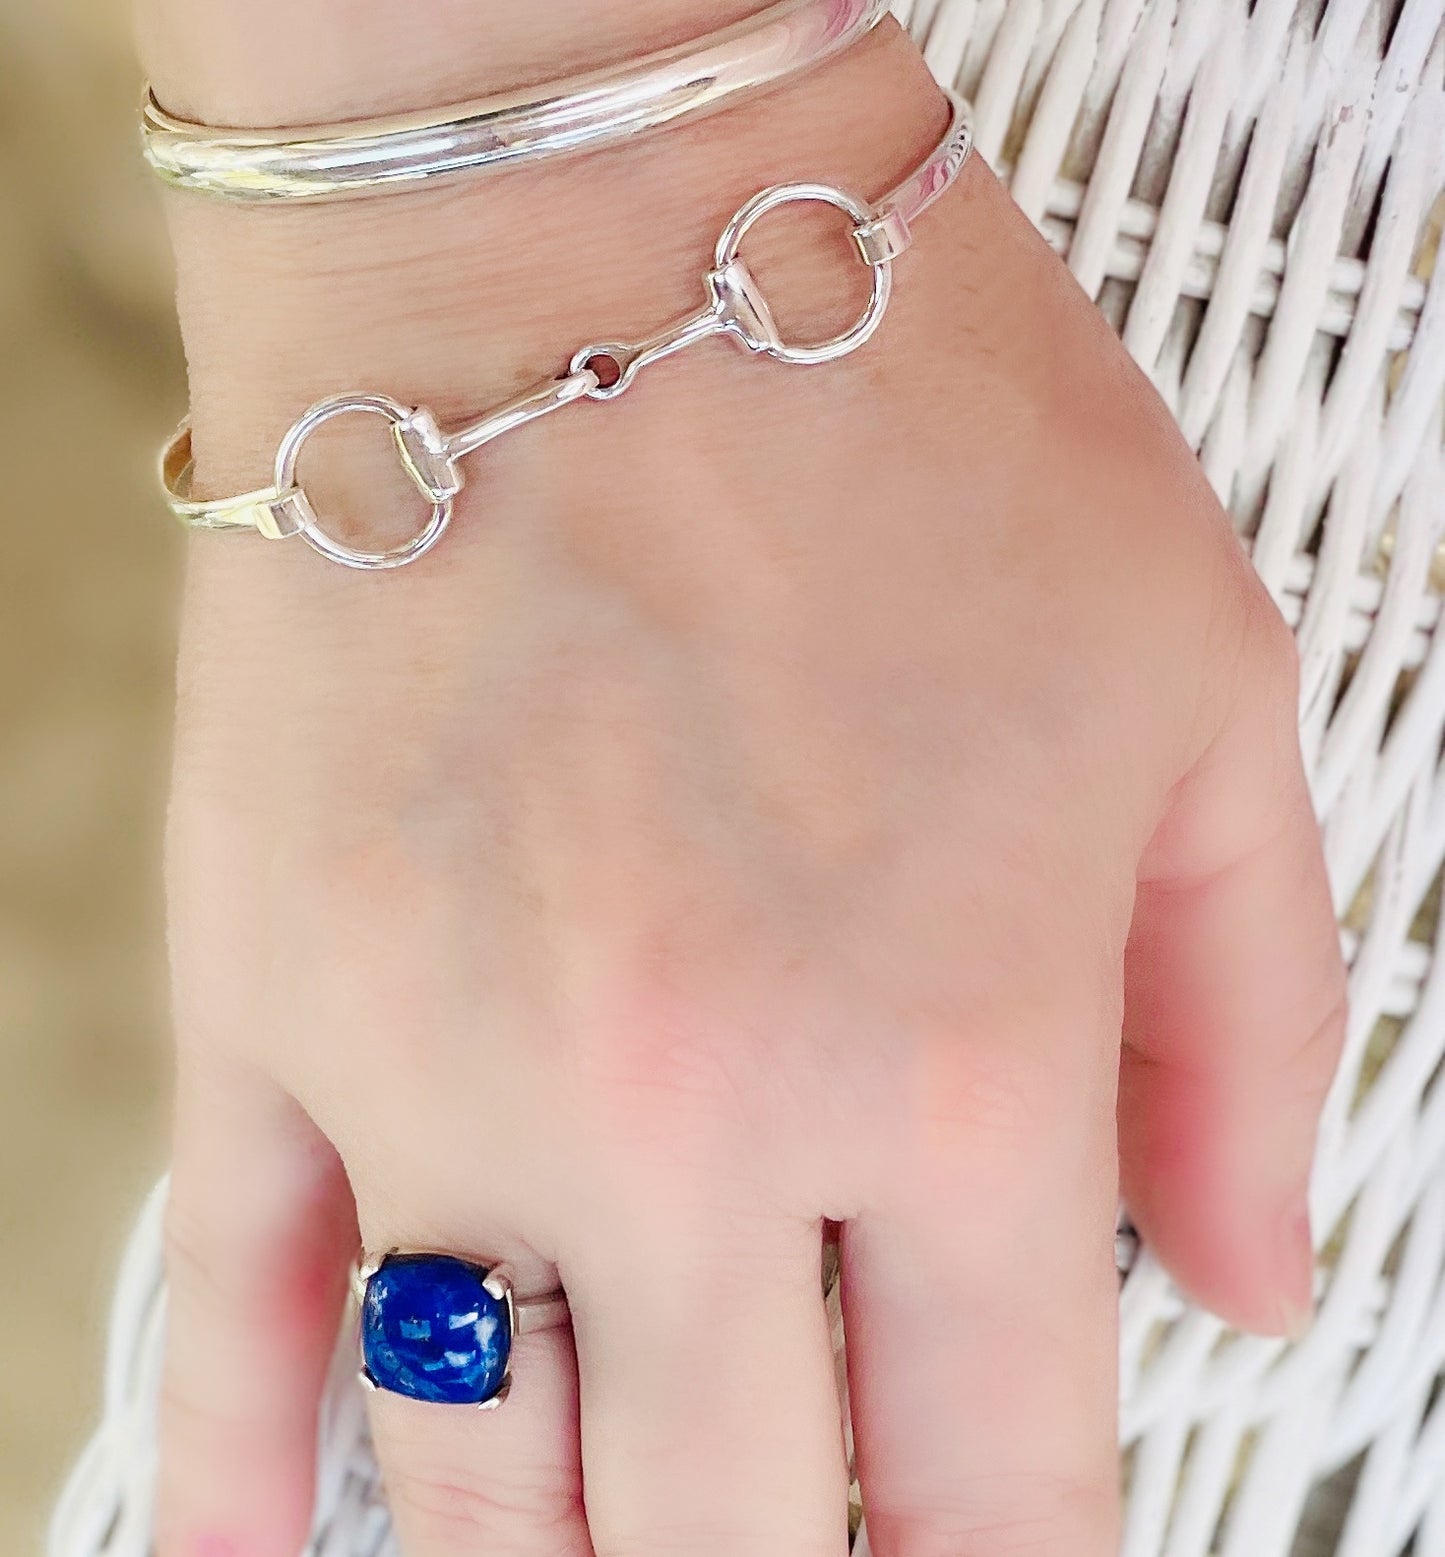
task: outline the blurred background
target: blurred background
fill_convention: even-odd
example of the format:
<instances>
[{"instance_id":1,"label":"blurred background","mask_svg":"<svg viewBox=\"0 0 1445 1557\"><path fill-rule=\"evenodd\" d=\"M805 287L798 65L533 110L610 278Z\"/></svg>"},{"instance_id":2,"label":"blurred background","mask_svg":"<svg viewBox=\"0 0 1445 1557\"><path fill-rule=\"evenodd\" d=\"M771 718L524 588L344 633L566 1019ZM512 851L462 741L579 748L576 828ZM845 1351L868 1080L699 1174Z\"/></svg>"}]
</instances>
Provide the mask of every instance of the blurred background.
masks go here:
<instances>
[{"instance_id":1,"label":"blurred background","mask_svg":"<svg viewBox=\"0 0 1445 1557\"><path fill-rule=\"evenodd\" d=\"M0 527L0 1096L0 1552L18 1557L38 1549L46 1509L96 1410L105 1304L127 1225L163 1163L168 1080L159 860L180 543L152 492L151 453L182 411L182 377L158 207L134 149L139 83L124 0L0 0Z\"/></svg>"}]
</instances>

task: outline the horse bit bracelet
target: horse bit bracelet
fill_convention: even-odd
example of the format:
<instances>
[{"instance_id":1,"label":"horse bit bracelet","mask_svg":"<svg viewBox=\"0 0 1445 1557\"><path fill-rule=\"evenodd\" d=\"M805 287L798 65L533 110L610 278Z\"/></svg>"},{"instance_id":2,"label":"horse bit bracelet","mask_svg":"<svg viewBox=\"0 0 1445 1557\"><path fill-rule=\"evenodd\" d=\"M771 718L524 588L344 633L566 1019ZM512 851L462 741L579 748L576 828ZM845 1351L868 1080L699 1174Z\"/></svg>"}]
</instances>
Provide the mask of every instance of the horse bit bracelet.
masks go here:
<instances>
[{"instance_id":1,"label":"horse bit bracelet","mask_svg":"<svg viewBox=\"0 0 1445 1557\"><path fill-rule=\"evenodd\" d=\"M463 428L444 432L431 410L375 393L345 393L318 401L298 417L277 448L271 487L230 498L197 501L191 492L193 468L189 427L184 423L161 454L162 481L171 510L190 527L215 530L251 529L272 540L299 535L316 551L342 566L370 570L394 569L423 557L445 532L465 478L459 462L503 434L582 400L611 401L625 394L645 367L712 337L727 336L744 349L788 364L815 365L838 360L866 344L881 323L892 295L892 263L910 246L913 222L954 182L973 148L967 104L949 92L950 120L945 134L925 162L889 193L871 204L836 186L811 182L776 184L756 194L737 211L717 241L713 266L704 276L706 303L697 311L638 342L596 342L574 351L565 374L551 377ZM839 209L849 220L854 251L871 272L871 295L857 321L846 331L818 344L791 344L783 339L762 293L740 255L742 241L758 219L775 208L798 202L820 202ZM431 507L423 527L409 540L388 551L351 548L327 533L297 479L298 461L307 439L322 424L349 413L368 413L388 420L402 465Z\"/></svg>"}]
</instances>

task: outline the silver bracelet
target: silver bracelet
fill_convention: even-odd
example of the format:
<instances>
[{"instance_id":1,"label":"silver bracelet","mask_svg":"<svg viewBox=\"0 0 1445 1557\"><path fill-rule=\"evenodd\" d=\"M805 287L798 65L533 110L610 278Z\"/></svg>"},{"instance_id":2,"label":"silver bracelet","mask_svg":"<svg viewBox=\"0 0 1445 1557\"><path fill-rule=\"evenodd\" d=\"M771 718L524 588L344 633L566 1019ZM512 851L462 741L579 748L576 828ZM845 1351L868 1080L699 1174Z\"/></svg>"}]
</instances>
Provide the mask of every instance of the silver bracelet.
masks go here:
<instances>
[{"instance_id":1,"label":"silver bracelet","mask_svg":"<svg viewBox=\"0 0 1445 1557\"><path fill-rule=\"evenodd\" d=\"M196 500L191 492L193 470L189 427L184 423L161 454L161 478L170 508L189 527L217 530L251 529L272 540L298 535L318 553L347 567L372 570L398 568L423 556L444 533L465 479L459 461L505 433L582 400L611 401L629 390L642 368L714 336L728 336L748 351L790 364L811 365L834 361L860 348L878 330L892 294L892 263L910 246L913 222L954 182L971 153L972 133L967 104L950 92L951 122L928 159L882 199L870 203L829 184L805 182L776 185L759 192L740 208L719 237L712 267L705 275L706 304L699 310L637 343L597 342L574 351L565 374L549 378L466 427L445 433L427 407L410 407L379 393L342 394L315 403L293 424L277 450L272 487L228 499ZM845 332L815 345L790 344L782 338L767 303L739 253L746 234L763 214L794 202L823 202L847 215L854 251L871 270L871 297L856 322ZM390 423L396 450L406 471L431 506L427 521L412 539L391 551L355 550L326 533L296 476L300 453L308 437L325 422L352 412L380 415Z\"/></svg>"},{"instance_id":2,"label":"silver bracelet","mask_svg":"<svg viewBox=\"0 0 1445 1557\"><path fill-rule=\"evenodd\" d=\"M889 10L890 0L777 0L758 14L692 42L544 86L484 98L443 110L306 128L249 130L204 126L171 116L148 91L142 112L142 143L145 160L169 184L247 202L322 201L404 187L437 177L605 145L735 101L827 60L870 31Z\"/></svg>"}]
</instances>

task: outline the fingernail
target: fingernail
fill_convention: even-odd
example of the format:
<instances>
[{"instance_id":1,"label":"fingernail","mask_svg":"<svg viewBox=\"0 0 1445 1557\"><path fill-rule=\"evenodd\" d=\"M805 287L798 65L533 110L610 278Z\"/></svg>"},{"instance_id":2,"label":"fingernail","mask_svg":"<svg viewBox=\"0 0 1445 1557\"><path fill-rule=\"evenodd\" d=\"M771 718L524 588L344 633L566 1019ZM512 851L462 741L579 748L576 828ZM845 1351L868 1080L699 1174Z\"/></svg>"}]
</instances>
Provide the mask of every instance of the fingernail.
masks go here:
<instances>
[{"instance_id":1,"label":"fingernail","mask_svg":"<svg viewBox=\"0 0 1445 1557\"><path fill-rule=\"evenodd\" d=\"M1285 1337L1296 1342L1311 1328L1315 1317L1314 1288L1314 1246L1308 1209L1295 1205L1285 1216L1278 1257L1281 1325Z\"/></svg>"}]
</instances>

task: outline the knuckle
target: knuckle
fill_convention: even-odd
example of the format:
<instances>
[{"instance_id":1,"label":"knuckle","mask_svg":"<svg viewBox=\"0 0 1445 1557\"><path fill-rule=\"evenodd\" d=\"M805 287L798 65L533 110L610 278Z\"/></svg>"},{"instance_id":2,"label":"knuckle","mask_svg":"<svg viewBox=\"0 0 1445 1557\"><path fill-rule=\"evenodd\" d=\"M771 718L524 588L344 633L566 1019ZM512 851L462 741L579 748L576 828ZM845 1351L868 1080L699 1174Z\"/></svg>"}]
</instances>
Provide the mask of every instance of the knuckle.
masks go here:
<instances>
[{"instance_id":1,"label":"knuckle","mask_svg":"<svg viewBox=\"0 0 1445 1557\"><path fill-rule=\"evenodd\" d=\"M614 1528L602 1520L594 1520L591 1557L636 1557L640 1552L655 1557L708 1557L724 1551L747 1551L751 1557L844 1557L846 1545L841 1536L834 1540L814 1529L789 1528L785 1520L775 1521L770 1527L749 1527L718 1519L699 1519L685 1523L653 1521Z\"/></svg>"},{"instance_id":2,"label":"knuckle","mask_svg":"<svg viewBox=\"0 0 1445 1557\"><path fill-rule=\"evenodd\" d=\"M691 999L677 996L662 980L646 980L606 1009L595 1010L591 1020L579 1026L576 1040L581 1070L606 1092L657 1093L674 1098L708 1095L721 1085L715 1045L709 1040L699 1011Z\"/></svg>"},{"instance_id":3,"label":"knuckle","mask_svg":"<svg viewBox=\"0 0 1445 1557\"><path fill-rule=\"evenodd\" d=\"M1102 1184L1109 1180L1113 1122L1113 1073L1108 1066L1097 1066L1097 1075L1062 1061L1053 1067L1043 1057L1022 1063L1015 1057L982 1061L972 1055L965 1057L961 1073L919 1087L928 1095L907 1120L895 1158L899 1192L915 1203L934 1203L966 1182L981 1201L1005 1210L1047 1204L1057 1196L1060 1182Z\"/></svg>"},{"instance_id":4,"label":"knuckle","mask_svg":"<svg viewBox=\"0 0 1445 1557\"><path fill-rule=\"evenodd\" d=\"M1046 988L1005 992L990 1008L960 1014L942 1026L915 1034L909 1049L913 1073L914 1114L995 1149L1036 1151L1040 1133L1089 1106L1091 1084L1104 1078L1117 1045L1122 1009L1121 992L1089 972L1076 975L1055 960Z\"/></svg>"},{"instance_id":5,"label":"knuckle","mask_svg":"<svg viewBox=\"0 0 1445 1557\"><path fill-rule=\"evenodd\" d=\"M628 1138L638 1146L662 1150L681 1168L690 1163L706 1169L718 1152L729 1150L742 1131L762 1125L755 1114L761 1103L755 1077L765 1062L779 1072L791 1064L784 1046L767 1042L772 1027L722 986L704 994L707 974L681 968L671 973L621 971L608 998L593 1004L585 1019L571 1027L567 1068L583 1090L584 1105L600 1135L615 1137L619 1121L625 1121Z\"/></svg>"},{"instance_id":6,"label":"knuckle","mask_svg":"<svg viewBox=\"0 0 1445 1557\"><path fill-rule=\"evenodd\" d=\"M339 1276L332 1248L326 1243L312 1245L309 1223L297 1231L271 1229L269 1263L254 1257L265 1233L242 1217L219 1221L216 1212L190 1199L173 1196L167 1208L163 1245L165 1274L175 1314L183 1314L187 1323L215 1329L245 1346L295 1346L333 1323L340 1304Z\"/></svg>"},{"instance_id":7,"label":"knuckle","mask_svg":"<svg viewBox=\"0 0 1445 1557\"><path fill-rule=\"evenodd\" d=\"M901 1557L956 1557L956 1553L986 1550L1001 1557L1102 1557L1117 1550L1117 1494L1111 1485L1029 1475L959 1483L945 1502L916 1502L905 1506L867 1501L864 1515L877 1547Z\"/></svg>"},{"instance_id":8,"label":"knuckle","mask_svg":"<svg viewBox=\"0 0 1445 1557\"><path fill-rule=\"evenodd\" d=\"M1343 1044L1348 1012L1348 995L1345 976L1342 969L1321 993L1318 1017L1305 1020L1301 1038L1291 1048L1287 1057L1289 1067L1301 1080L1301 1086L1309 1100L1321 1104L1332 1083Z\"/></svg>"},{"instance_id":9,"label":"knuckle","mask_svg":"<svg viewBox=\"0 0 1445 1557\"><path fill-rule=\"evenodd\" d=\"M1289 707L1292 715L1298 700L1301 673L1298 644L1294 633L1261 584L1257 591L1250 616L1254 668L1279 700Z\"/></svg>"},{"instance_id":10,"label":"knuckle","mask_svg":"<svg viewBox=\"0 0 1445 1557\"><path fill-rule=\"evenodd\" d=\"M528 1550L551 1554L582 1554L587 1548L581 1532L579 1491L572 1476L555 1468L513 1465L505 1478L484 1479L455 1468L436 1471L413 1468L389 1469L387 1480L388 1499L400 1527L425 1550L473 1549Z\"/></svg>"},{"instance_id":11,"label":"knuckle","mask_svg":"<svg viewBox=\"0 0 1445 1557\"><path fill-rule=\"evenodd\" d=\"M978 1054L955 1044L950 1052L939 1053L936 1045L925 1046L917 1082L918 1097L914 1122L942 1143L952 1139L969 1143L987 1157L1000 1159L1026 1148L1038 1127L1040 1106L1047 1092L1014 1055Z\"/></svg>"},{"instance_id":12,"label":"knuckle","mask_svg":"<svg viewBox=\"0 0 1445 1557\"><path fill-rule=\"evenodd\" d=\"M172 1193L166 1209L163 1240L165 1272L168 1286L185 1301L200 1302L223 1314L238 1311L244 1306L236 1284L223 1269L222 1250L204 1212Z\"/></svg>"},{"instance_id":13,"label":"knuckle","mask_svg":"<svg viewBox=\"0 0 1445 1557\"><path fill-rule=\"evenodd\" d=\"M1228 553L1215 573L1215 587L1211 592L1212 613L1204 663L1210 668L1209 685L1221 723L1241 714L1273 724L1285 719L1292 725L1297 713L1300 667L1296 637L1264 584L1244 554L1231 542Z\"/></svg>"},{"instance_id":14,"label":"knuckle","mask_svg":"<svg viewBox=\"0 0 1445 1557\"><path fill-rule=\"evenodd\" d=\"M218 1437L235 1435L234 1424L191 1374L168 1366L163 1373L158 1402L162 1446L172 1457L177 1451L212 1446Z\"/></svg>"}]
</instances>

